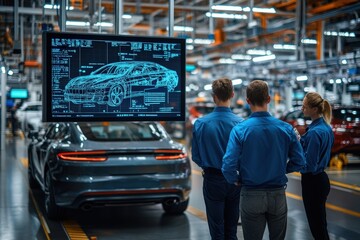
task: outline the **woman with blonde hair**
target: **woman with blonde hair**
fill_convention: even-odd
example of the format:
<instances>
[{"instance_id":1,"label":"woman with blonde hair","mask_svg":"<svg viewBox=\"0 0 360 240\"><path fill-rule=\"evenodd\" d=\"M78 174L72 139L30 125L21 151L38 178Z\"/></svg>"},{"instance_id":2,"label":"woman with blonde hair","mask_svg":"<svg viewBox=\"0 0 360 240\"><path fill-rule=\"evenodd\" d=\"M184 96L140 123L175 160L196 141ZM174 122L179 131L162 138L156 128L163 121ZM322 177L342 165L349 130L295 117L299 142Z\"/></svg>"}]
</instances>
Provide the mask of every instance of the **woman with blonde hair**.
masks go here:
<instances>
[{"instance_id":1,"label":"woman with blonde hair","mask_svg":"<svg viewBox=\"0 0 360 240\"><path fill-rule=\"evenodd\" d=\"M327 197L330 191L330 184L328 176L324 170L327 167L330 160L331 151L334 141L334 136L330 125L331 117L331 106L328 101L324 99L317 93L313 92L309 92L304 98L302 108L304 115L311 118L312 122L308 127L306 132L300 139L304 152L307 164L306 168L301 173L302 195L305 209L308 221L313 237L317 240L329 239L327 228L326 211L326 203Z\"/></svg>"}]
</instances>

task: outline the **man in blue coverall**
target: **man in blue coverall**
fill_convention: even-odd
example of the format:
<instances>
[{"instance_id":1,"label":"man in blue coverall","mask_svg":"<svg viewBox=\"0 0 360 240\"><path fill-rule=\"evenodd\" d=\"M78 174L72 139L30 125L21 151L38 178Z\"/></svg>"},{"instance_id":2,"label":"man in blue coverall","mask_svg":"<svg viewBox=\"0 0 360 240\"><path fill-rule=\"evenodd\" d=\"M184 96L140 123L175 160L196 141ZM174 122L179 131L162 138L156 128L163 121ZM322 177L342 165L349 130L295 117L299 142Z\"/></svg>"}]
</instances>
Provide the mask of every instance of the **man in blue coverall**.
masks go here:
<instances>
[{"instance_id":1,"label":"man in blue coverall","mask_svg":"<svg viewBox=\"0 0 360 240\"><path fill-rule=\"evenodd\" d=\"M270 101L269 91L267 83L259 80L255 80L250 83L246 89L247 99L252 112L248 119L235 126L231 132L226 152L223 159L222 171L228 182L237 185L242 184L240 201L241 217L244 240L262 240L266 224L268 224L270 239L285 239L287 220L287 205L285 191L287 180L286 173L296 171L300 171L305 165L305 160L302 148L296 134L291 125L275 118L271 116L267 110L267 107Z\"/></svg>"},{"instance_id":2,"label":"man in blue coverall","mask_svg":"<svg viewBox=\"0 0 360 240\"><path fill-rule=\"evenodd\" d=\"M243 120L232 112L230 108L231 100L234 95L232 81L226 78L222 78L212 82L212 95L216 106L213 112L199 119L195 122L193 130L192 151L192 159L197 165L203 169L203 192L209 228L212 240L237 240L237 225L239 217L239 209L240 187L228 183L221 172L222 163L222 159L225 152L230 132L234 126Z\"/></svg>"}]
</instances>

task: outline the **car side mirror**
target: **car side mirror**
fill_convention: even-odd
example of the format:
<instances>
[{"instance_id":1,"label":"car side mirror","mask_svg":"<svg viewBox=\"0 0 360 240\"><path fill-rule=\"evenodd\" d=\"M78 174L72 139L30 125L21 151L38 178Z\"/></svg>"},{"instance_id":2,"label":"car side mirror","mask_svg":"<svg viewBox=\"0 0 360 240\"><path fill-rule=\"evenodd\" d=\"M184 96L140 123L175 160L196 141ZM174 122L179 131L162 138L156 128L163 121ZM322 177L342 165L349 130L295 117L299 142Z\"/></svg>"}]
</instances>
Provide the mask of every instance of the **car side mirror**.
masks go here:
<instances>
[{"instance_id":1,"label":"car side mirror","mask_svg":"<svg viewBox=\"0 0 360 240\"><path fill-rule=\"evenodd\" d=\"M39 137L39 132L36 130L31 130L28 132L28 136L27 134L28 138L29 138L33 140L37 140Z\"/></svg>"}]
</instances>

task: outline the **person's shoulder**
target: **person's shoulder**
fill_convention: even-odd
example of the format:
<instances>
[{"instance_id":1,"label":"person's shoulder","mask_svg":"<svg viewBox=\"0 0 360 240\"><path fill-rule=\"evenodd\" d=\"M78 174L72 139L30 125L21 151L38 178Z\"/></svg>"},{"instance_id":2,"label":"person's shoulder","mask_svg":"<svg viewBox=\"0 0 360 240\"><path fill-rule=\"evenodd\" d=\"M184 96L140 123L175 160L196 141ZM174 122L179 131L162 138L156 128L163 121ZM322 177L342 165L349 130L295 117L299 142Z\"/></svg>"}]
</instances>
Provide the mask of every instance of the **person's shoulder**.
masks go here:
<instances>
[{"instance_id":1,"label":"person's shoulder","mask_svg":"<svg viewBox=\"0 0 360 240\"><path fill-rule=\"evenodd\" d=\"M203 124L208 122L208 120L212 119L214 114L212 113L214 112L210 113L201 117L197 118L194 124Z\"/></svg>"},{"instance_id":2,"label":"person's shoulder","mask_svg":"<svg viewBox=\"0 0 360 240\"><path fill-rule=\"evenodd\" d=\"M323 124L320 124L313 127L309 129L309 132L315 134L322 134L326 133L324 134L330 133L332 134L333 132L331 126L324 122Z\"/></svg>"},{"instance_id":3,"label":"person's shoulder","mask_svg":"<svg viewBox=\"0 0 360 240\"><path fill-rule=\"evenodd\" d=\"M245 121L243 120L245 119L241 117L234 113L231 113L229 116L234 120L238 121L239 122Z\"/></svg>"}]
</instances>

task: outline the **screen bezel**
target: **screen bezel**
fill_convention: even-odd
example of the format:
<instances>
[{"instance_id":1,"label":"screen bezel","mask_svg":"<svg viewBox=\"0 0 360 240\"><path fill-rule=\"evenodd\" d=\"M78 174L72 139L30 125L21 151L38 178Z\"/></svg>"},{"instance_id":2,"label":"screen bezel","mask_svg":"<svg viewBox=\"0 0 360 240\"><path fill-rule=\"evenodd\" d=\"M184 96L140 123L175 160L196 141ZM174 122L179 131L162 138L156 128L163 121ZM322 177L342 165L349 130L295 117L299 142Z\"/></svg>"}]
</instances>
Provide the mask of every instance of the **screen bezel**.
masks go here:
<instances>
[{"instance_id":1,"label":"screen bezel","mask_svg":"<svg viewBox=\"0 0 360 240\"><path fill-rule=\"evenodd\" d=\"M184 38L166 37L141 36L127 35L96 34L88 33L52 32L48 31L42 33L42 46L43 60L42 64L43 78L43 95L42 99L43 107L43 122L86 122L93 121L91 122L110 121L108 122L117 121L185 121L185 102L186 80L186 41ZM52 81L51 40L54 38L83 39L95 40L114 41L150 42L175 43L180 44L181 48L181 57L180 61L181 63L179 76L180 90L180 116L173 115L173 117L165 116L152 116L140 117L136 116L126 117L93 117L89 118L83 117L56 117L52 116Z\"/></svg>"}]
</instances>

